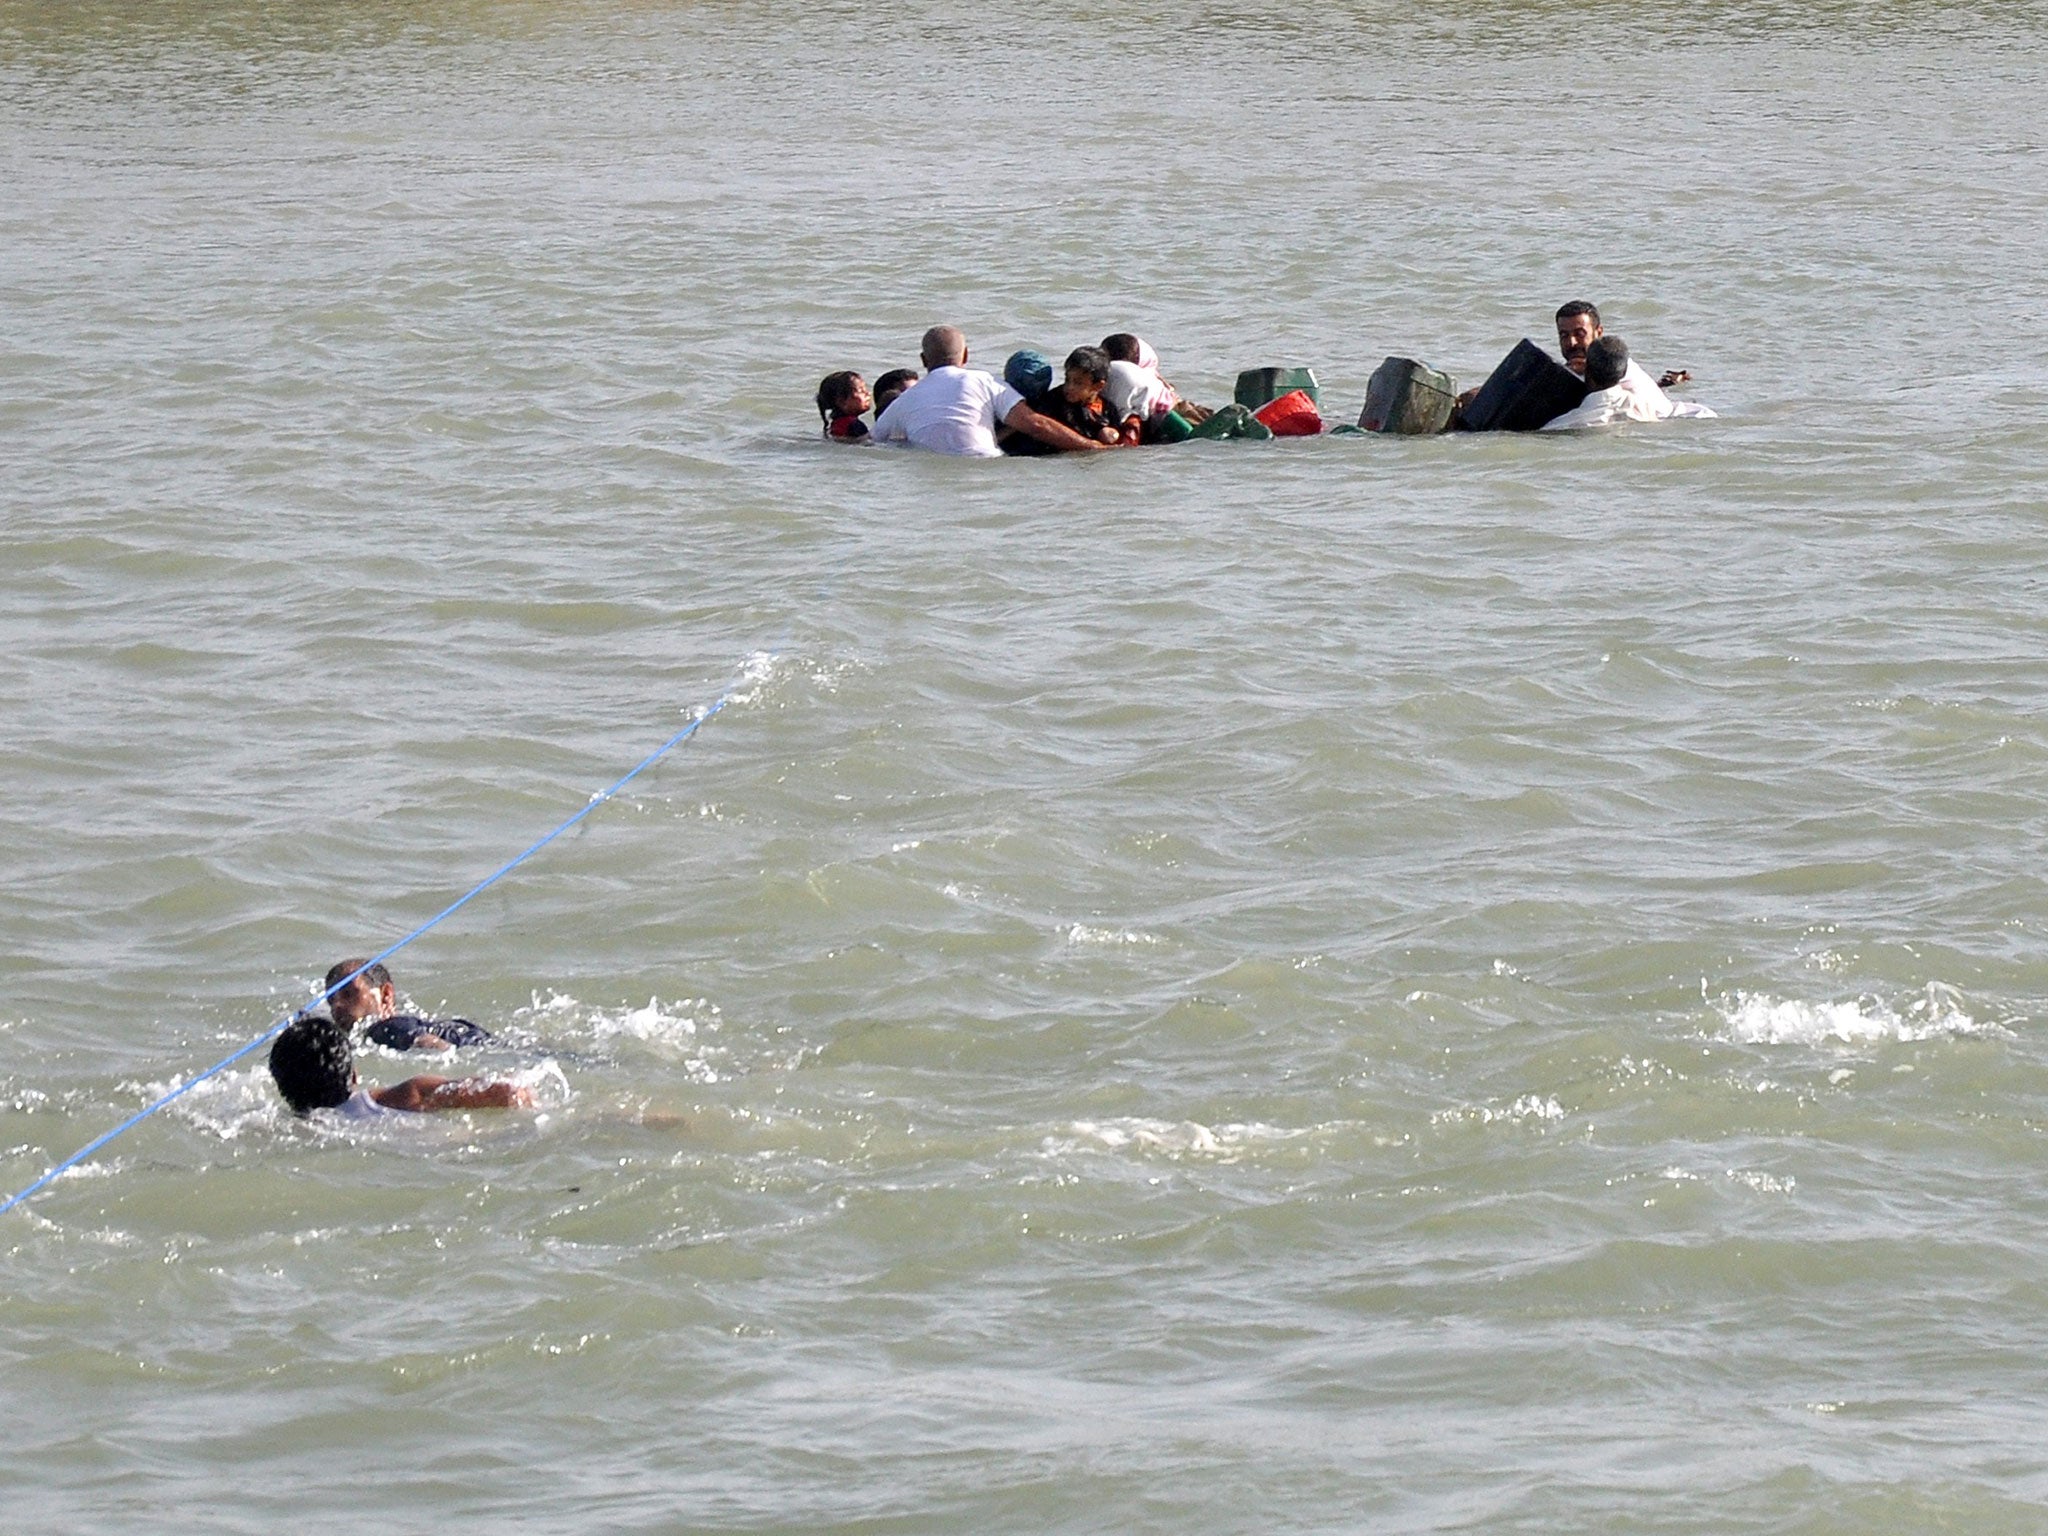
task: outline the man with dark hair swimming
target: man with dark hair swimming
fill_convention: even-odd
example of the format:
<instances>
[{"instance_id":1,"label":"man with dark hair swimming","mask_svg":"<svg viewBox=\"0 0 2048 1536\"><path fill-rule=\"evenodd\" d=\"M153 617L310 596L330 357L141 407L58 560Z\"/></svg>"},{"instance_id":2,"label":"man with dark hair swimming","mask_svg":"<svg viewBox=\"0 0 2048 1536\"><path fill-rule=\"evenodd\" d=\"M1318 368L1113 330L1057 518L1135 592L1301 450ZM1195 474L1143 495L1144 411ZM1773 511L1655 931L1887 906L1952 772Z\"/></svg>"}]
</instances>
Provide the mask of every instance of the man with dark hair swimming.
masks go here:
<instances>
[{"instance_id":1,"label":"man with dark hair swimming","mask_svg":"<svg viewBox=\"0 0 2048 1536\"><path fill-rule=\"evenodd\" d=\"M504 1081L457 1080L421 1075L384 1089L363 1090L356 1073L349 1026L315 1016L303 1016L289 1024L273 1044L267 1064L274 1081L293 1112L301 1117L317 1110L338 1110L352 1118L370 1117L389 1111L427 1112L460 1109L534 1107L533 1090Z\"/></svg>"},{"instance_id":2,"label":"man with dark hair swimming","mask_svg":"<svg viewBox=\"0 0 2048 1536\"><path fill-rule=\"evenodd\" d=\"M335 963L327 972L322 989L332 991L328 1006L333 1021L347 1030L367 1021L363 1036L372 1043L400 1051L416 1049L439 1051L487 1043L492 1037L478 1025L463 1019L429 1020L417 1015L397 1012L395 989L387 968L381 963L368 965L361 957ZM361 972L346 987L339 984L356 972Z\"/></svg>"},{"instance_id":3,"label":"man with dark hair swimming","mask_svg":"<svg viewBox=\"0 0 2048 1536\"><path fill-rule=\"evenodd\" d=\"M1577 374L1585 375L1588 348L1605 334L1599 311L1589 300L1577 299L1566 303L1557 310L1555 320L1560 352L1567 367ZM1631 361L1630 366L1642 383L1653 383L1666 390L1687 382L1691 376L1688 370L1668 370L1659 379L1651 380L1645 370Z\"/></svg>"}]
</instances>

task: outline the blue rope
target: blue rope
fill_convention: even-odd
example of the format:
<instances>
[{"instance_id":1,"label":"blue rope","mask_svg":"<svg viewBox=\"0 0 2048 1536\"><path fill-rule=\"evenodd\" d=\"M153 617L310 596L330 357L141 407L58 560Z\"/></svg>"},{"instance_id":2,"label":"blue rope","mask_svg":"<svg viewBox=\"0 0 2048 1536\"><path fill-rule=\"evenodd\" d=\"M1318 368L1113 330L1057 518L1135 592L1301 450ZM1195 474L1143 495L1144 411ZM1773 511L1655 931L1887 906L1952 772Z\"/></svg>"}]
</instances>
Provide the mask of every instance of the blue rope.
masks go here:
<instances>
[{"instance_id":1,"label":"blue rope","mask_svg":"<svg viewBox=\"0 0 2048 1536\"><path fill-rule=\"evenodd\" d=\"M654 763L690 737L733 700L736 683L704 711L613 784L592 797L587 805L407 935L378 953L303 1008L294 1009L261 1034L192 1079L175 1088L44 1173L30 1185L0 1203L0 1215L24 1201L107 1144L280 1034L295 1018L352 984L358 976L416 941L608 802Z\"/></svg>"}]
</instances>

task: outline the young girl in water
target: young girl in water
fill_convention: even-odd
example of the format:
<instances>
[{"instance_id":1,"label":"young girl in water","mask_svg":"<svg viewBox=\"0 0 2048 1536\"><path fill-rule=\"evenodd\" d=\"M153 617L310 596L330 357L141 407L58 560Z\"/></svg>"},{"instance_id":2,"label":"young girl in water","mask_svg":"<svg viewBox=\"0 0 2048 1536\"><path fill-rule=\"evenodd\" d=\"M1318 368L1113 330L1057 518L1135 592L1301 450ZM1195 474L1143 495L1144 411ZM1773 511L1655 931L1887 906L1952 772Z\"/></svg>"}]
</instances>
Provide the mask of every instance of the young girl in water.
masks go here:
<instances>
[{"instance_id":1,"label":"young girl in water","mask_svg":"<svg viewBox=\"0 0 2048 1536\"><path fill-rule=\"evenodd\" d=\"M829 374L820 384L816 398L826 437L835 441L858 442L867 438L869 428L861 416L874 404L868 385L860 373L848 370Z\"/></svg>"}]
</instances>

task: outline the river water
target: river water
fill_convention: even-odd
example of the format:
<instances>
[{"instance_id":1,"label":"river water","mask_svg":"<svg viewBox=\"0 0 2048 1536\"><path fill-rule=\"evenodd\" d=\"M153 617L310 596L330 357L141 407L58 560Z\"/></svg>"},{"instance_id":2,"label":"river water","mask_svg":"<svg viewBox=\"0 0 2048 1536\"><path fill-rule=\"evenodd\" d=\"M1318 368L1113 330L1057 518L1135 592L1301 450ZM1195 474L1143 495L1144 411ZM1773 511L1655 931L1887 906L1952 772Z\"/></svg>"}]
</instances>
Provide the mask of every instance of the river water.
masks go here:
<instances>
[{"instance_id":1,"label":"river water","mask_svg":"<svg viewBox=\"0 0 2048 1536\"><path fill-rule=\"evenodd\" d=\"M0 1492L9 1532L517 1529L530 1531L2036 1533L2048 1525L2048 887L2048 194L2041 5L1002 7L635 3L0 4L0 1172L9 1191L278 1020L334 960L407 935L723 696L727 706L615 800L392 960L402 993L499 1032L474 1064L533 1084L543 1109L336 1128L292 1121L251 1055L0 1220ZM1328 439L987 464L824 446L809 401L822 373L904 365L931 322L962 324L983 360L1139 330L1194 399L1223 400L1240 367L1312 364L1341 420L1387 353L1419 355L1470 383L1574 296L1723 417L1589 438ZM371 1050L365 1080L395 1082L418 1064Z\"/></svg>"}]
</instances>

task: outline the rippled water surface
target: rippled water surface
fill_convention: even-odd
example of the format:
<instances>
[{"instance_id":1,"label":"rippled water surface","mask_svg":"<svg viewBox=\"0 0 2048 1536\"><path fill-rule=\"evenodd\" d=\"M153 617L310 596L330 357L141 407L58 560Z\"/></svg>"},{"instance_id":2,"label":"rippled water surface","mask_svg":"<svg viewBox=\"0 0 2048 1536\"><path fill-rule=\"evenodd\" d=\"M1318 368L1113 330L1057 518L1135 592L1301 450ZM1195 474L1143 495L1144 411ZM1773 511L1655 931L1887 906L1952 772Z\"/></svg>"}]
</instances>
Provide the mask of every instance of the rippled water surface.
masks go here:
<instances>
[{"instance_id":1,"label":"rippled water surface","mask_svg":"<svg viewBox=\"0 0 2048 1536\"><path fill-rule=\"evenodd\" d=\"M2048 682L2048 222L2043 7L1526 5L1277 9L453 3L0 5L0 1175L9 1191L276 1021L334 960L405 936L723 696L703 729L591 818L393 960L402 992L499 1032L475 1064L534 1085L543 1109L340 1127L293 1121L252 1055L0 1220L0 1489L7 1530L1057 1531L2038 1532L2047 1519ZM1313 364L1340 420L1391 351L1472 381L1581 294L1653 365L1688 367L1722 419L1587 438L1334 439L987 464L827 448L808 401L822 373L908 364L926 324L962 324L983 361L1140 330L1186 394L1216 402L1246 366ZM415 1062L370 1050L364 1078L396 1082Z\"/></svg>"}]
</instances>

